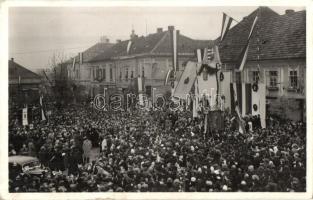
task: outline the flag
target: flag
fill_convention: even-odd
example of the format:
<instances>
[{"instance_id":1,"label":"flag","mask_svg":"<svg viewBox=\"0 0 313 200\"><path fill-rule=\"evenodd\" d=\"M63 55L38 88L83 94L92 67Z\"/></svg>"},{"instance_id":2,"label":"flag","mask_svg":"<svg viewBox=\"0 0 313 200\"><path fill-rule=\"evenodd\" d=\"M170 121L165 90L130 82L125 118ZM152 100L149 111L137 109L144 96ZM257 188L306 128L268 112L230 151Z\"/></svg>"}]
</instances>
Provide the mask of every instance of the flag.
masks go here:
<instances>
[{"instance_id":1,"label":"flag","mask_svg":"<svg viewBox=\"0 0 313 200\"><path fill-rule=\"evenodd\" d=\"M247 59L249 46L249 43L247 43L244 48L240 55L240 59L239 59L240 61L237 65L237 69L239 69L239 71L242 71Z\"/></svg>"},{"instance_id":2,"label":"flag","mask_svg":"<svg viewBox=\"0 0 313 200\"><path fill-rule=\"evenodd\" d=\"M41 94L40 98L40 102L41 112L41 119L42 121L46 120L45 109L44 111L43 102L43 97Z\"/></svg>"},{"instance_id":3,"label":"flag","mask_svg":"<svg viewBox=\"0 0 313 200\"><path fill-rule=\"evenodd\" d=\"M192 97L192 102L193 104L192 103L193 113L193 118L198 117L199 100L199 92L197 79L194 84L195 90L195 94L193 99Z\"/></svg>"},{"instance_id":4,"label":"flag","mask_svg":"<svg viewBox=\"0 0 313 200\"><path fill-rule=\"evenodd\" d=\"M103 89L104 105L104 110L107 111L107 106L106 108L107 104L106 106L107 100L107 89L105 86Z\"/></svg>"},{"instance_id":5,"label":"flag","mask_svg":"<svg viewBox=\"0 0 313 200\"><path fill-rule=\"evenodd\" d=\"M241 89L241 87L236 87L239 85L231 83L230 86L231 92L232 104L234 107L233 111L235 114L238 125L238 129L240 133L245 133L245 128L243 122L242 115L241 117L241 112L239 106L240 101L241 103L241 95L238 94L237 91L241 91ZM239 88L240 88L240 90L238 90ZM237 98L240 97L240 99Z\"/></svg>"},{"instance_id":6,"label":"flag","mask_svg":"<svg viewBox=\"0 0 313 200\"><path fill-rule=\"evenodd\" d=\"M198 74L198 68L200 68L202 62L203 56L203 50L199 49L197 49L196 52L197 58L197 62L198 62L195 68L196 74L197 75L195 79L194 86L194 98L192 98L192 104L193 114L193 118L198 117L199 99L199 91Z\"/></svg>"},{"instance_id":7,"label":"flag","mask_svg":"<svg viewBox=\"0 0 313 200\"><path fill-rule=\"evenodd\" d=\"M45 77L48 81L50 85L51 87L52 85L52 83L48 77L44 69L43 72L43 73Z\"/></svg>"},{"instance_id":8,"label":"flag","mask_svg":"<svg viewBox=\"0 0 313 200\"><path fill-rule=\"evenodd\" d=\"M142 77L138 77L137 79L138 83L138 87L139 101L139 105L143 106L144 105L143 98L143 79Z\"/></svg>"},{"instance_id":9,"label":"flag","mask_svg":"<svg viewBox=\"0 0 313 200\"><path fill-rule=\"evenodd\" d=\"M132 45L132 41L130 39L127 45L127 54L129 54L131 45Z\"/></svg>"},{"instance_id":10,"label":"flag","mask_svg":"<svg viewBox=\"0 0 313 200\"><path fill-rule=\"evenodd\" d=\"M204 50L202 49L197 49L196 52L197 57L197 61L198 63L202 63L204 52Z\"/></svg>"},{"instance_id":11,"label":"flag","mask_svg":"<svg viewBox=\"0 0 313 200\"><path fill-rule=\"evenodd\" d=\"M214 60L214 56L215 50L214 48L205 48L203 49L198 49L196 50L197 58L198 62L205 63L205 64L212 60L213 58Z\"/></svg>"},{"instance_id":12,"label":"flag","mask_svg":"<svg viewBox=\"0 0 313 200\"><path fill-rule=\"evenodd\" d=\"M26 107L22 109L22 124L23 126L28 125L28 110L27 105Z\"/></svg>"},{"instance_id":13,"label":"flag","mask_svg":"<svg viewBox=\"0 0 313 200\"><path fill-rule=\"evenodd\" d=\"M174 91L173 96L177 97L181 99L186 99L187 96L190 92L194 83L196 80L197 74L196 70L197 66L197 63L190 61L189 61L186 66L182 74Z\"/></svg>"},{"instance_id":14,"label":"flag","mask_svg":"<svg viewBox=\"0 0 313 200\"><path fill-rule=\"evenodd\" d=\"M208 114L205 114L204 125L204 133L207 133L208 123Z\"/></svg>"},{"instance_id":15,"label":"flag","mask_svg":"<svg viewBox=\"0 0 313 200\"><path fill-rule=\"evenodd\" d=\"M72 70L75 70L75 67L76 57L74 57L72 66Z\"/></svg>"},{"instance_id":16,"label":"flag","mask_svg":"<svg viewBox=\"0 0 313 200\"><path fill-rule=\"evenodd\" d=\"M223 12L223 17L222 28L221 32L220 41L222 41L226 36L230 28L231 24L233 20L233 18L229 16L224 13Z\"/></svg>"},{"instance_id":17,"label":"flag","mask_svg":"<svg viewBox=\"0 0 313 200\"><path fill-rule=\"evenodd\" d=\"M258 84L254 84L252 85L251 96L251 114L254 115L260 115L261 124L262 128L266 128L266 85L264 84L260 84L260 83Z\"/></svg>"},{"instance_id":18,"label":"flag","mask_svg":"<svg viewBox=\"0 0 313 200\"><path fill-rule=\"evenodd\" d=\"M262 128L266 127L265 121L266 115L266 88L265 84L260 84L240 83L232 83L230 84L231 94L231 108L232 112L236 112L237 107L238 105L238 112L240 112L242 116L251 115L253 116L260 115L261 122Z\"/></svg>"},{"instance_id":19,"label":"flag","mask_svg":"<svg viewBox=\"0 0 313 200\"><path fill-rule=\"evenodd\" d=\"M202 52L205 54L203 57L205 59L199 62L199 58L202 58L201 52L202 54L201 50L197 50L197 56L199 64L199 69L197 69L197 82L198 86L199 94L202 95L204 94L209 96L210 108L212 110L219 110L220 108L218 99L220 83L219 74L220 67L219 66L220 63L218 49L215 45L215 47L209 50L207 48ZM210 56L210 61L209 59Z\"/></svg>"},{"instance_id":20,"label":"flag","mask_svg":"<svg viewBox=\"0 0 313 200\"><path fill-rule=\"evenodd\" d=\"M164 85L167 85L171 75L172 72L173 74L173 69L169 69L166 75Z\"/></svg>"},{"instance_id":21,"label":"flag","mask_svg":"<svg viewBox=\"0 0 313 200\"><path fill-rule=\"evenodd\" d=\"M242 71L246 62L248 54L249 47L249 43L252 35L255 29L255 26L258 19L258 16L256 16L251 27L251 29L249 33L247 41L241 53L240 52L239 61L237 64L237 69L239 69L239 71Z\"/></svg>"},{"instance_id":22,"label":"flag","mask_svg":"<svg viewBox=\"0 0 313 200\"><path fill-rule=\"evenodd\" d=\"M81 51L79 54L79 64L82 64L83 62L83 53Z\"/></svg>"},{"instance_id":23,"label":"flag","mask_svg":"<svg viewBox=\"0 0 313 200\"><path fill-rule=\"evenodd\" d=\"M179 70L178 67L178 51L177 47L179 32L177 29L175 32L174 28L171 28L170 30L171 42L172 56L173 68L174 72L178 71Z\"/></svg>"}]
</instances>

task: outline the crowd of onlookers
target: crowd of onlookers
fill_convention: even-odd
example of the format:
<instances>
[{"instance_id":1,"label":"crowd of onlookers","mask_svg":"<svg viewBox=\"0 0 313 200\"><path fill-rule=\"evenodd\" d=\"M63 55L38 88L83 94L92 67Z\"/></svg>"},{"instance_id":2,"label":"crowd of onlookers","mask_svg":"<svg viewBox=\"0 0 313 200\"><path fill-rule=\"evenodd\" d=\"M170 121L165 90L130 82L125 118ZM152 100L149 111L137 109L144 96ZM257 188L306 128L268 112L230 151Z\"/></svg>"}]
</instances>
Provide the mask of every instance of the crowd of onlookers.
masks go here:
<instances>
[{"instance_id":1,"label":"crowd of onlookers","mask_svg":"<svg viewBox=\"0 0 313 200\"><path fill-rule=\"evenodd\" d=\"M15 123L11 123L9 129L9 155L27 155L39 158L42 167L49 170L39 175L32 175L14 170L9 170L9 192L106 192L144 192L148 191L157 192L221 192L241 191L250 192L259 191L296 192L305 191L306 185L306 125L301 122L284 121L274 118L269 118L267 128L262 129L256 121L252 129L247 126L244 134L237 132L230 115L225 116L225 129L213 131L204 136L201 120L193 119L191 111L152 111L134 110L130 112L123 112L99 111L90 107L77 105L54 111L47 121L35 123L33 128L23 127ZM93 155L95 148L100 150L99 154ZM256 119L246 118L246 124Z\"/></svg>"}]
</instances>

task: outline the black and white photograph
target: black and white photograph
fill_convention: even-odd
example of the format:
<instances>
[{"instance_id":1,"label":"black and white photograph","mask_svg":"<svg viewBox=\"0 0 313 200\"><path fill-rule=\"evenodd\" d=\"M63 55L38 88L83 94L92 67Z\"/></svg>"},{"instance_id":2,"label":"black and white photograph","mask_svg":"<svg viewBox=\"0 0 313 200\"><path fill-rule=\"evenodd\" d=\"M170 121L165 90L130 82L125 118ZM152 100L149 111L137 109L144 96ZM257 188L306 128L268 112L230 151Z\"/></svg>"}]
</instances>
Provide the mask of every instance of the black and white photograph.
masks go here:
<instances>
[{"instance_id":1,"label":"black and white photograph","mask_svg":"<svg viewBox=\"0 0 313 200\"><path fill-rule=\"evenodd\" d=\"M7 188L1 189L22 199L22 193L128 193L176 193L211 194L240 192L244 194L265 192L302 194L308 191L307 110L307 47L307 6L274 5L174 6L124 6L9 6L7 10L8 31L7 74L8 79L7 124L0 124L7 127L7 154Z\"/></svg>"}]
</instances>

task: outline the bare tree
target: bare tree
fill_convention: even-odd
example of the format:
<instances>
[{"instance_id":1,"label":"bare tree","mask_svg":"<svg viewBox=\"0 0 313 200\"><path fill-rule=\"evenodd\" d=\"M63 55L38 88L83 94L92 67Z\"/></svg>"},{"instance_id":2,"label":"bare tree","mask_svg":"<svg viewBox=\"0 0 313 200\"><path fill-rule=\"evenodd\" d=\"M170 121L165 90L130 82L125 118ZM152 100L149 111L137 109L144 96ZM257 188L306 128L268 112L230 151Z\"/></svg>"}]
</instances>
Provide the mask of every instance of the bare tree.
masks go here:
<instances>
[{"instance_id":1,"label":"bare tree","mask_svg":"<svg viewBox=\"0 0 313 200\"><path fill-rule=\"evenodd\" d=\"M55 81L58 80L65 79L67 75L66 68L66 62L68 58L65 54L64 51L57 51L59 52L54 52L48 61L48 66L52 75L52 77L55 85Z\"/></svg>"},{"instance_id":2,"label":"bare tree","mask_svg":"<svg viewBox=\"0 0 313 200\"><path fill-rule=\"evenodd\" d=\"M73 96L72 86L71 81L68 77L68 73L67 64L68 58L65 54L65 53L61 51L62 52L54 52L50 58L48 62L49 63L48 65L50 70L50 74L53 91L53 95L57 103L62 105L68 103L72 100Z\"/></svg>"}]
</instances>

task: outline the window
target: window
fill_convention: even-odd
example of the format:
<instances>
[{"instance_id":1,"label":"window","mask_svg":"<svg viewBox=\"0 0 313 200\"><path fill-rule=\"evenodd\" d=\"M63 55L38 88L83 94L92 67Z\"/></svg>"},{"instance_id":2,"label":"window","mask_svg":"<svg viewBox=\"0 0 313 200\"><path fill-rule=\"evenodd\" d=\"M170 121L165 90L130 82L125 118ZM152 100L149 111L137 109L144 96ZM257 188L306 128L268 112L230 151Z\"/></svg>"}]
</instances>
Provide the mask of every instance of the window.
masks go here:
<instances>
[{"instance_id":1,"label":"window","mask_svg":"<svg viewBox=\"0 0 313 200\"><path fill-rule=\"evenodd\" d=\"M96 74L95 79L98 79L99 77L99 68L97 66L96 70Z\"/></svg>"},{"instance_id":2,"label":"window","mask_svg":"<svg viewBox=\"0 0 313 200\"><path fill-rule=\"evenodd\" d=\"M271 87L277 87L278 72L276 71L269 71L269 76L270 80L269 85Z\"/></svg>"},{"instance_id":3,"label":"window","mask_svg":"<svg viewBox=\"0 0 313 200\"><path fill-rule=\"evenodd\" d=\"M102 79L103 75L102 74L102 69L97 70L99 71L98 79Z\"/></svg>"},{"instance_id":4,"label":"window","mask_svg":"<svg viewBox=\"0 0 313 200\"><path fill-rule=\"evenodd\" d=\"M205 66L203 69L202 75L203 73L203 80L206 81L208 80L208 70Z\"/></svg>"},{"instance_id":5,"label":"window","mask_svg":"<svg viewBox=\"0 0 313 200\"><path fill-rule=\"evenodd\" d=\"M145 77L145 70L143 65L142 68L142 77Z\"/></svg>"},{"instance_id":6,"label":"window","mask_svg":"<svg viewBox=\"0 0 313 200\"><path fill-rule=\"evenodd\" d=\"M110 68L110 81L114 80L113 79L113 70L114 69Z\"/></svg>"},{"instance_id":7,"label":"window","mask_svg":"<svg viewBox=\"0 0 313 200\"><path fill-rule=\"evenodd\" d=\"M237 83L241 83L241 72L235 72L235 82Z\"/></svg>"},{"instance_id":8,"label":"window","mask_svg":"<svg viewBox=\"0 0 313 200\"><path fill-rule=\"evenodd\" d=\"M128 68L126 68L126 72L125 79L128 80Z\"/></svg>"},{"instance_id":9,"label":"window","mask_svg":"<svg viewBox=\"0 0 313 200\"><path fill-rule=\"evenodd\" d=\"M102 73L102 77L103 75L102 79L105 80L106 80L106 69L105 68L101 70L104 71Z\"/></svg>"},{"instance_id":10,"label":"window","mask_svg":"<svg viewBox=\"0 0 313 200\"><path fill-rule=\"evenodd\" d=\"M289 84L291 88L297 88L298 84L298 75L297 70L290 70L289 73Z\"/></svg>"},{"instance_id":11,"label":"window","mask_svg":"<svg viewBox=\"0 0 313 200\"><path fill-rule=\"evenodd\" d=\"M252 79L253 83L254 83L258 82L259 78L259 71L253 71L252 74Z\"/></svg>"},{"instance_id":12,"label":"window","mask_svg":"<svg viewBox=\"0 0 313 200\"><path fill-rule=\"evenodd\" d=\"M131 72L131 78L135 77L134 76L133 69Z\"/></svg>"},{"instance_id":13,"label":"window","mask_svg":"<svg viewBox=\"0 0 313 200\"><path fill-rule=\"evenodd\" d=\"M120 68L120 74L119 79L122 80L122 70Z\"/></svg>"}]
</instances>

